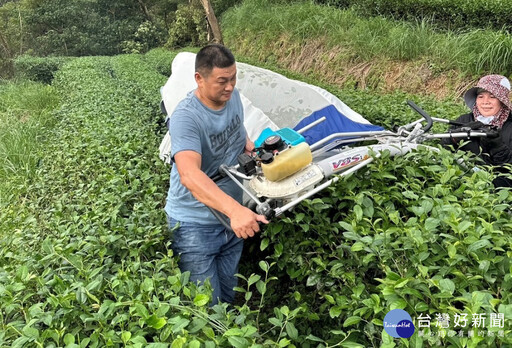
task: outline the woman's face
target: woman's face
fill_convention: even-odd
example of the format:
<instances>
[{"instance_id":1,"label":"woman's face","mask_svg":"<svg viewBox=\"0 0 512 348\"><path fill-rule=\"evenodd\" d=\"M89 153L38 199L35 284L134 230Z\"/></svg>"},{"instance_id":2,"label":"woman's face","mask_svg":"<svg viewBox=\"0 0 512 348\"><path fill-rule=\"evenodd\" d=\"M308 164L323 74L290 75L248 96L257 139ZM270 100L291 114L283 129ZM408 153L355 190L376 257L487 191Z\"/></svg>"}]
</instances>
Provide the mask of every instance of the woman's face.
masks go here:
<instances>
[{"instance_id":1,"label":"woman's face","mask_svg":"<svg viewBox=\"0 0 512 348\"><path fill-rule=\"evenodd\" d=\"M476 101L476 105L481 115L487 117L496 115L502 107L501 103L491 92L483 91L477 95Z\"/></svg>"}]
</instances>

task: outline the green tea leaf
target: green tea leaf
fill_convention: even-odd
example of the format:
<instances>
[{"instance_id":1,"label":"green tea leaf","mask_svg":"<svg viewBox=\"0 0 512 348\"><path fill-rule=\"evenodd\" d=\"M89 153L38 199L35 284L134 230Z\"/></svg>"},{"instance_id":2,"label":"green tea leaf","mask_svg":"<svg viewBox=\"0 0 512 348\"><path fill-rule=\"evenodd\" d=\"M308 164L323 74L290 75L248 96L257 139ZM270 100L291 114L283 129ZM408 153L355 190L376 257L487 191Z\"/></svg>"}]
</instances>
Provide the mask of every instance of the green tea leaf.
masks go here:
<instances>
[{"instance_id":1,"label":"green tea leaf","mask_svg":"<svg viewBox=\"0 0 512 348\"><path fill-rule=\"evenodd\" d=\"M130 340L132 335L131 332L127 331L122 331L121 336L121 340L126 344Z\"/></svg>"},{"instance_id":2,"label":"green tea leaf","mask_svg":"<svg viewBox=\"0 0 512 348\"><path fill-rule=\"evenodd\" d=\"M190 320L183 318L182 319L177 322L177 323L173 325L172 330L174 333L178 333L179 332L186 327L187 327L190 322Z\"/></svg>"},{"instance_id":3,"label":"green tea leaf","mask_svg":"<svg viewBox=\"0 0 512 348\"><path fill-rule=\"evenodd\" d=\"M439 284L441 291L447 292L451 294L455 291L455 285L452 280L448 279L443 279L439 281Z\"/></svg>"},{"instance_id":4,"label":"green tea leaf","mask_svg":"<svg viewBox=\"0 0 512 348\"><path fill-rule=\"evenodd\" d=\"M204 306L209 303L210 299L208 295L204 294L198 294L194 299L194 301L193 301L195 305L200 307Z\"/></svg>"},{"instance_id":5,"label":"green tea leaf","mask_svg":"<svg viewBox=\"0 0 512 348\"><path fill-rule=\"evenodd\" d=\"M455 258L457 251L456 247L452 244L449 244L448 242L447 246L448 254L451 259Z\"/></svg>"},{"instance_id":6,"label":"green tea leaf","mask_svg":"<svg viewBox=\"0 0 512 348\"><path fill-rule=\"evenodd\" d=\"M141 303L137 303L135 306L136 311L138 315L144 319L148 318L149 317L149 313L146 307L142 304Z\"/></svg>"},{"instance_id":7,"label":"green tea leaf","mask_svg":"<svg viewBox=\"0 0 512 348\"><path fill-rule=\"evenodd\" d=\"M228 330L222 335L229 337L230 336L243 336L244 332L241 329L237 328L232 328Z\"/></svg>"},{"instance_id":8,"label":"green tea leaf","mask_svg":"<svg viewBox=\"0 0 512 348\"><path fill-rule=\"evenodd\" d=\"M66 345L70 345L75 343L75 338L72 334L68 333L64 336L63 341Z\"/></svg>"},{"instance_id":9,"label":"green tea leaf","mask_svg":"<svg viewBox=\"0 0 512 348\"><path fill-rule=\"evenodd\" d=\"M256 283L256 287L259 293L263 295L266 293L267 285L262 281L261 280Z\"/></svg>"},{"instance_id":10,"label":"green tea leaf","mask_svg":"<svg viewBox=\"0 0 512 348\"><path fill-rule=\"evenodd\" d=\"M265 261L260 261L259 264L259 266L263 271L268 272L269 268L269 266L267 262Z\"/></svg>"},{"instance_id":11,"label":"green tea leaf","mask_svg":"<svg viewBox=\"0 0 512 348\"><path fill-rule=\"evenodd\" d=\"M483 248L486 247L490 246L491 244L488 239L483 239L475 242L470 245L467 250L469 251L467 252L474 252Z\"/></svg>"},{"instance_id":12,"label":"green tea leaf","mask_svg":"<svg viewBox=\"0 0 512 348\"><path fill-rule=\"evenodd\" d=\"M291 341L289 339L285 338L281 339L278 343L278 346L281 347L285 347L289 345L290 345Z\"/></svg>"},{"instance_id":13,"label":"green tea leaf","mask_svg":"<svg viewBox=\"0 0 512 348\"><path fill-rule=\"evenodd\" d=\"M243 337L231 336L227 338L229 339L228 340L231 345L236 348L245 348L249 347L249 341Z\"/></svg>"},{"instance_id":14,"label":"green tea leaf","mask_svg":"<svg viewBox=\"0 0 512 348\"><path fill-rule=\"evenodd\" d=\"M259 275L253 274L249 277L248 282L248 286L249 286L255 283L261 279L261 276Z\"/></svg>"},{"instance_id":15,"label":"green tea leaf","mask_svg":"<svg viewBox=\"0 0 512 348\"><path fill-rule=\"evenodd\" d=\"M351 250L354 251L354 252L363 250L365 246L364 245L364 244L360 242L358 242L354 243L351 247Z\"/></svg>"},{"instance_id":16,"label":"green tea leaf","mask_svg":"<svg viewBox=\"0 0 512 348\"><path fill-rule=\"evenodd\" d=\"M308 340L314 341L316 342L320 342L324 343L325 341L318 337L311 334L310 334L305 338Z\"/></svg>"},{"instance_id":17,"label":"green tea leaf","mask_svg":"<svg viewBox=\"0 0 512 348\"><path fill-rule=\"evenodd\" d=\"M363 217L363 211L360 205L355 205L353 209L354 213L356 217L356 221L361 221Z\"/></svg>"},{"instance_id":18,"label":"green tea leaf","mask_svg":"<svg viewBox=\"0 0 512 348\"><path fill-rule=\"evenodd\" d=\"M344 327L351 326L357 324L361 321L361 317L357 316L351 316L344 321L343 326Z\"/></svg>"},{"instance_id":19,"label":"green tea leaf","mask_svg":"<svg viewBox=\"0 0 512 348\"><path fill-rule=\"evenodd\" d=\"M145 320L148 326L158 330L162 328L167 322L168 321L164 318L157 317L155 314L153 314Z\"/></svg>"},{"instance_id":20,"label":"green tea leaf","mask_svg":"<svg viewBox=\"0 0 512 348\"><path fill-rule=\"evenodd\" d=\"M339 317L341 315L342 311L341 307L337 306L333 306L335 307L331 307L329 311L329 314L331 318Z\"/></svg>"},{"instance_id":21,"label":"green tea leaf","mask_svg":"<svg viewBox=\"0 0 512 348\"><path fill-rule=\"evenodd\" d=\"M29 326L25 326L23 329L23 334L28 337L35 339L39 338L39 330L38 330L35 328ZM74 338L71 334L72 339L73 337L73 342L71 343L74 343Z\"/></svg>"},{"instance_id":22,"label":"green tea leaf","mask_svg":"<svg viewBox=\"0 0 512 348\"><path fill-rule=\"evenodd\" d=\"M260 249L261 251L265 250L268 246L269 244L269 240L270 242L269 238L263 238L260 245Z\"/></svg>"},{"instance_id":23,"label":"green tea leaf","mask_svg":"<svg viewBox=\"0 0 512 348\"><path fill-rule=\"evenodd\" d=\"M292 322L287 322L286 325L286 331L289 337L294 340L298 340L298 331L295 326Z\"/></svg>"}]
</instances>

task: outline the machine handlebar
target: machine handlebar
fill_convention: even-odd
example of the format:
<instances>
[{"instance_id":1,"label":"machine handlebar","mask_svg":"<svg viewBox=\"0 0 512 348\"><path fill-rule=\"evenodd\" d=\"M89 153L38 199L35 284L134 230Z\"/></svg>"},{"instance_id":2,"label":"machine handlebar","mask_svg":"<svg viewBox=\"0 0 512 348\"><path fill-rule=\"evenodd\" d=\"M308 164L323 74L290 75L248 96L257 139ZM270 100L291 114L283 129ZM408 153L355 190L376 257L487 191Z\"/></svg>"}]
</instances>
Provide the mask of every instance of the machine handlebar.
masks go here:
<instances>
[{"instance_id":1,"label":"machine handlebar","mask_svg":"<svg viewBox=\"0 0 512 348\"><path fill-rule=\"evenodd\" d=\"M429 115L422 109L413 102L414 101L408 100L407 103L410 107L421 115L427 122L427 123L423 128L423 132L426 132L430 130L433 124L433 121L430 115Z\"/></svg>"}]
</instances>

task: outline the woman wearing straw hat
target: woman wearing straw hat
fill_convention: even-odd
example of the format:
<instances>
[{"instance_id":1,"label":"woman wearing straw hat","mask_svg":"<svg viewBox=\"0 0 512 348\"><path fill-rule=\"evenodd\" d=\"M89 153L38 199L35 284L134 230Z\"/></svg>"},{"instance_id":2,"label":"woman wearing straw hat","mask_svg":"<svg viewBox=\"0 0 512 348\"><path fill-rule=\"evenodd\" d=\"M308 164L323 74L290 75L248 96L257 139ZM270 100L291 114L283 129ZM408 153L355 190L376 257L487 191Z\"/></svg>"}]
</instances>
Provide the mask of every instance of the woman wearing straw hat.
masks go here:
<instances>
[{"instance_id":1,"label":"woman wearing straw hat","mask_svg":"<svg viewBox=\"0 0 512 348\"><path fill-rule=\"evenodd\" d=\"M509 98L511 87L510 82L506 77L499 75L488 75L481 78L476 86L469 89L464 95L464 99L471 112L461 116L455 121L464 124L472 129L489 128L496 130L499 136L493 138L473 138L463 144L459 149L469 151L482 158L488 165L500 165L512 163L512 118L511 116L512 104ZM507 179L499 176L494 182L495 186L512 186L512 180ZM456 144L465 139L459 138L449 138L442 142L446 145Z\"/></svg>"}]
</instances>

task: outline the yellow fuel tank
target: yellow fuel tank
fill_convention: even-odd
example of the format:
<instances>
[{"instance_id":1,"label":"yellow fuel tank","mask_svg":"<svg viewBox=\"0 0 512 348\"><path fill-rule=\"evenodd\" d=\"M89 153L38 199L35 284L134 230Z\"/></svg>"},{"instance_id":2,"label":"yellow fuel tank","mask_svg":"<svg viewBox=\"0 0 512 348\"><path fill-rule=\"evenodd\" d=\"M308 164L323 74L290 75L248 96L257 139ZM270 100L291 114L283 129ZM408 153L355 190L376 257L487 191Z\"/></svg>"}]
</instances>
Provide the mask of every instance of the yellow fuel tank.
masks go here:
<instances>
[{"instance_id":1,"label":"yellow fuel tank","mask_svg":"<svg viewBox=\"0 0 512 348\"><path fill-rule=\"evenodd\" d=\"M274 156L274 160L270 163L266 164L262 163L261 165L265 178L270 181L279 181L295 173L312 162L312 154L308 143L302 142L283 151Z\"/></svg>"}]
</instances>

